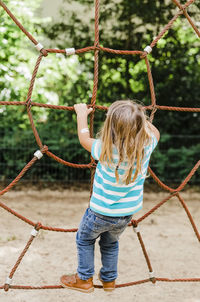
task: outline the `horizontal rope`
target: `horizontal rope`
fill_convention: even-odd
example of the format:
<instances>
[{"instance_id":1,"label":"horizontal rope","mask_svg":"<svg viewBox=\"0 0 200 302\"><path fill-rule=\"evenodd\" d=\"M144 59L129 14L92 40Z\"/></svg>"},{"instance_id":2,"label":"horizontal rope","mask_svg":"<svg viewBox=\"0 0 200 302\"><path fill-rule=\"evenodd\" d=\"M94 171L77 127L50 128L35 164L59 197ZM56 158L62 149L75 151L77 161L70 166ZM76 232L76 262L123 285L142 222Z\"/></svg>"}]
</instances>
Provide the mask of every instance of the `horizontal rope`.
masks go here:
<instances>
[{"instance_id":1,"label":"horizontal rope","mask_svg":"<svg viewBox=\"0 0 200 302\"><path fill-rule=\"evenodd\" d=\"M23 289L27 290L46 289L64 289L64 287L60 285L54 285L36 286L18 285L11 285L10 288L13 289ZM184 278L180 279L176 278L177 279L163 278L156 278L156 281L163 282L200 282L200 278ZM150 282L150 280L149 279L145 279L143 280L142 280L131 282L124 283L120 284L116 284L116 288L120 288L130 286L142 284ZM95 284L94 287L98 289L102 289L103 287L104 286L100 285ZM0 286L0 289L3 289L4 286Z\"/></svg>"},{"instance_id":2,"label":"horizontal rope","mask_svg":"<svg viewBox=\"0 0 200 302\"><path fill-rule=\"evenodd\" d=\"M155 108L159 109L157 110L175 111L194 112L200 112L200 108L198 107L181 107L165 106L155 105ZM34 106L39 107L51 109L60 110L74 111L74 107L72 106L58 105L46 104L35 102L31 102L31 106L34 107ZM26 106L27 104L26 102L18 101L0 101L0 105L5 105L12 106L10 105L17 106ZM89 105L89 107L92 107L101 110L106 111L110 107L106 106L97 105L93 106ZM150 106L142 106L147 110L153 110L153 108L150 104Z\"/></svg>"}]
</instances>

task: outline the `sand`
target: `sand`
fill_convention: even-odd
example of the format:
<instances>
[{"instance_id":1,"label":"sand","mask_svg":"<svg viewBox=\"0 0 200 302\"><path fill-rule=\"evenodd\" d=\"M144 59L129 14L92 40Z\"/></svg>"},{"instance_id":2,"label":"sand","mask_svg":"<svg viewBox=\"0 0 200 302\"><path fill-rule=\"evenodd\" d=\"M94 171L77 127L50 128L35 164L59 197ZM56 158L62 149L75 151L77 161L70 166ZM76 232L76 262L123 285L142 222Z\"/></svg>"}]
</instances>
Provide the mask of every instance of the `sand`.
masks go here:
<instances>
[{"instance_id":1,"label":"sand","mask_svg":"<svg viewBox=\"0 0 200 302\"><path fill-rule=\"evenodd\" d=\"M140 223L141 233L156 277L167 278L200 278L200 245L186 214L177 198L174 197L146 219ZM101 289L95 289L93 293L87 294L65 289L26 290L22 289L11 289L7 292L0 290L0 302L53 302L64 302L69 301L78 302L127 301L144 302L149 301L158 302L200 302L200 282L157 282L153 284L149 282L143 284L120 288L111 293L105 292ZM76 256L75 233L52 232L41 230L33 242L14 275L13 280L13 285L30 285L34 286L59 285L59 279L62 274L76 272ZM69 228L78 227L79 222L87 206L89 195L88 191L68 190L36 190L27 188L23 190L9 192L1 197L1 201L24 216L35 222L40 222L44 225L56 227ZM0 286L2 286L29 238L32 227L4 210L0 207L0 224L1 228L0 239ZM136 235L133 231L132 227L128 227L120 238L119 273L117 283L124 283L146 279L149 277L146 263ZM181 193L190 211L198 229L200 228L200 193L191 191ZM144 197L144 209L136 214L137 219L168 195L164 192L155 193L147 192ZM100 256L97 242L95 253L95 259L96 273L94 277L94 284L100 284L97 277L100 266Z\"/></svg>"}]
</instances>

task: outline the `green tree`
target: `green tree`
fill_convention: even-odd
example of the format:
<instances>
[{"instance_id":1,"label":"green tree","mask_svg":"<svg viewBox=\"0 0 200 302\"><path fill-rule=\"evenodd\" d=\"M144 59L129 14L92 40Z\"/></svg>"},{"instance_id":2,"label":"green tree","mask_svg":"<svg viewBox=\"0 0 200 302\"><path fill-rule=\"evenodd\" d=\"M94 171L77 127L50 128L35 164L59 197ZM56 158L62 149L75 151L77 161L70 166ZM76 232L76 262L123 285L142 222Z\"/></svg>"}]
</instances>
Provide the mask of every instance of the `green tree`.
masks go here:
<instances>
[{"instance_id":1,"label":"green tree","mask_svg":"<svg viewBox=\"0 0 200 302\"><path fill-rule=\"evenodd\" d=\"M27 96L30 80L37 58L39 54L35 47L0 6L0 18L1 22L0 33L0 38L2 45L0 52L0 101L25 101ZM0 131L1 135L0 142L2 151L0 156L3 178L11 178L15 177L33 155L34 151L38 148L35 141L25 107L21 106L0 106ZM86 85L90 85L85 77L84 72L79 76L81 68L78 59L74 58L68 58L64 55L58 54L49 54L47 57L43 58L36 79L32 96L32 101L57 105L62 104L68 105L74 103L73 91L75 91L74 82L83 82L85 79ZM80 148L76 148L78 141L76 136L75 117L69 112L60 110L57 112L47 109L32 107L31 111L39 134L43 144L48 145L50 150L65 159L69 161L89 161L88 157ZM23 1L4 1L10 10L27 30L39 41L43 44L46 42L41 25L48 21L36 16L42 0L33 1L25 0ZM52 170L63 169L58 163L52 161ZM32 177L37 174L38 166L31 169ZM49 159L45 158L41 165L50 164ZM52 176L45 171L47 178L52 180ZM82 94L79 89L79 96Z\"/></svg>"}]
</instances>

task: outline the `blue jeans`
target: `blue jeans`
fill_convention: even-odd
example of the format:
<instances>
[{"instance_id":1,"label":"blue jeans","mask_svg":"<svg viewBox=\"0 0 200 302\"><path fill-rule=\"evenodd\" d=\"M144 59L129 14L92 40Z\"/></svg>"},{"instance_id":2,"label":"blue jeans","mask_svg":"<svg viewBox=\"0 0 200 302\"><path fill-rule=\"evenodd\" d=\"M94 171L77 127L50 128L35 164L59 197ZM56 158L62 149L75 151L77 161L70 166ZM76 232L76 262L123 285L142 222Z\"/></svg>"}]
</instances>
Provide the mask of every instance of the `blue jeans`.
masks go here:
<instances>
[{"instance_id":1,"label":"blue jeans","mask_svg":"<svg viewBox=\"0 0 200 302\"><path fill-rule=\"evenodd\" d=\"M128 223L131 221L132 215L130 216L114 217L106 216L96 213L89 208L88 208L85 213L82 219L76 236L76 240L78 255L78 267L77 272L80 279L86 280L94 275L94 248L96 239L100 237L99 243L100 247L102 267L100 271L100 278L104 281L114 281L117 277L117 269L118 257L119 245L118 241L121 234L125 229Z\"/></svg>"}]
</instances>

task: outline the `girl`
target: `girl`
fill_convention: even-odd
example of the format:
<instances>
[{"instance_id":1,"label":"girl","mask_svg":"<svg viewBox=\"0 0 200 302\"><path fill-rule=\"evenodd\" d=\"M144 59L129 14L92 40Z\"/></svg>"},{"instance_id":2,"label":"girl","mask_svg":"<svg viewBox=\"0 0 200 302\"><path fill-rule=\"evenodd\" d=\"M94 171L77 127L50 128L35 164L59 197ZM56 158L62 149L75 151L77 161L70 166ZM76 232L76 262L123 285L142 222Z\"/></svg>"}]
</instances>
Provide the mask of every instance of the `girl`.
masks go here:
<instances>
[{"instance_id":1,"label":"girl","mask_svg":"<svg viewBox=\"0 0 200 302\"><path fill-rule=\"evenodd\" d=\"M91 152L94 159L99 161L96 169L93 187L93 192L90 201L90 205L83 217L77 233L76 240L78 255L78 265L77 274L71 275L65 275L61 277L61 284L65 287L85 292L92 292L94 289L93 283L94 267L94 247L96 239L100 237L99 243L101 255L102 267L99 273L99 278L103 285L104 290L109 291L114 290L117 276L118 250L118 243L119 237L131 220L133 214L142 208L143 198L143 186L151 154L156 146L160 136L159 131L148 121L142 106L133 101L127 100L115 101L110 107L107 113L107 116L100 134L100 139L94 139L90 137L87 121L87 116L91 113L92 108L88 109L86 104L78 104L73 106L77 115L78 135L80 143L87 151Z\"/></svg>"}]
</instances>

